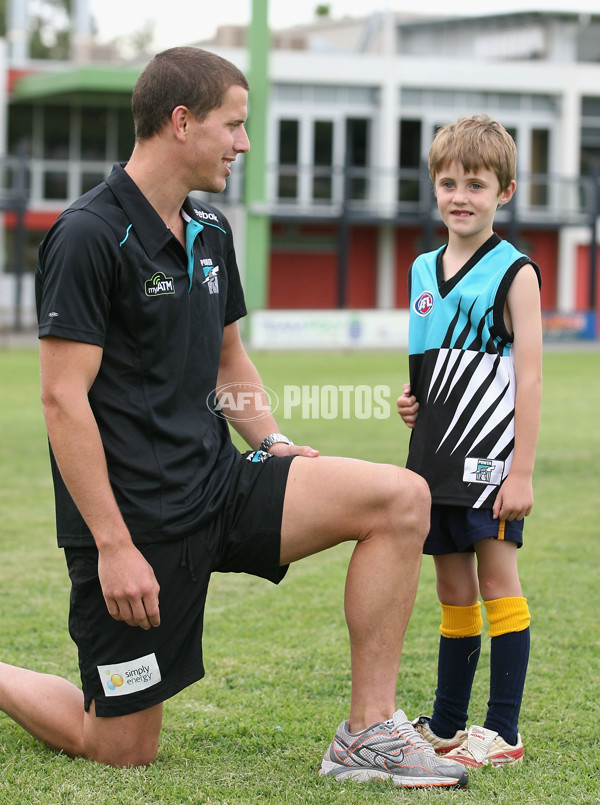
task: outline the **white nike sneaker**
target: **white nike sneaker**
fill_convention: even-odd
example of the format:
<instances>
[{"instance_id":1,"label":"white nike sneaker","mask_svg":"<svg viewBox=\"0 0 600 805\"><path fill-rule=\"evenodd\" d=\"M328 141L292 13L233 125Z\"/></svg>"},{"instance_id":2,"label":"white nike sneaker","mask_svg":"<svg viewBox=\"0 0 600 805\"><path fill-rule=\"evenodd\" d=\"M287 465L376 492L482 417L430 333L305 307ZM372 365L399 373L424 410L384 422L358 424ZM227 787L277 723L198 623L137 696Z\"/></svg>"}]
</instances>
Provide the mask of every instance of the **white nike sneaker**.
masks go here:
<instances>
[{"instance_id":1,"label":"white nike sneaker","mask_svg":"<svg viewBox=\"0 0 600 805\"><path fill-rule=\"evenodd\" d=\"M348 722L343 722L338 728L335 736L322 762L320 775L331 775L337 780L351 780L362 782L373 779L391 779L395 786L409 788L464 788L468 783L468 775L463 765L437 756L432 748L416 731L402 710L397 710L391 719L374 725L356 734L350 733Z\"/></svg>"}]
</instances>

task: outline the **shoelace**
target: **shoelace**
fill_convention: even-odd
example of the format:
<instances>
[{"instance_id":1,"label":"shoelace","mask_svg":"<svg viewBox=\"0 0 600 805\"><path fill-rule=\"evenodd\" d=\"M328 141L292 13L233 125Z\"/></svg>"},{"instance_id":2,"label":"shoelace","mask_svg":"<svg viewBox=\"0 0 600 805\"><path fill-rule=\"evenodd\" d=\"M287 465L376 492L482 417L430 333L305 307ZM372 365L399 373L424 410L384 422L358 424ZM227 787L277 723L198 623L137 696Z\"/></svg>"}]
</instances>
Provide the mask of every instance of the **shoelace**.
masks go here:
<instances>
[{"instance_id":1,"label":"shoelace","mask_svg":"<svg viewBox=\"0 0 600 805\"><path fill-rule=\"evenodd\" d=\"M472 752L468 748L468 742L466 739L462 744L452 751L458 753L461 757L466 756L472 760L476 761L476 759Z\"/></svg>"},{"instance_id":2,"label":"shoelace","mask_svg":"<svg viewBox=\"0 0 600 805\"><path fill-rule=\"evenodd\" d=\"M419 748L430 753L436 753L433 748L415 729L402 711L396 711L391 719L387 722L393 727L407 740Z\"/></svg>"}]
</instances>

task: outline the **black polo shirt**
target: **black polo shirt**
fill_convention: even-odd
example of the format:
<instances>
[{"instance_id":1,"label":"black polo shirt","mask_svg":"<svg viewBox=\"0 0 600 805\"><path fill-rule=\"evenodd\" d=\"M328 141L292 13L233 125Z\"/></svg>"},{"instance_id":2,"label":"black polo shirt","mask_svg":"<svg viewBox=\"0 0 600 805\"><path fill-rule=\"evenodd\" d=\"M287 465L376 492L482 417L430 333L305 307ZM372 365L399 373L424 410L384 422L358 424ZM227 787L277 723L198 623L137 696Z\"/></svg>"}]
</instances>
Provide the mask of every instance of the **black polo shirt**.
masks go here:
<instances>
[{"instance_id":1,"label":"black polo shirt","mask_svg":"<svg viewBox=\"0 0 600 805\"><path fill-rule=\"evenodd\" d=\"M135 542L149 542L185 536L195 531L218 513L237 452L231 442L226 422L210 411L207 399L216 386L223 328L246 313L230 227L224 216L214 207L189 197L182 208L187 237L187 253L121 166L116 164L108 179L79 199L61 215L40 245L36 284L39 337L52 336L98 345L104 349L100 369L89 396L105 450L110 481L122 514ZM93 545L92 536L75 506L51 457L55 488L58 541L61 546Z\"/></svg>"}]
</instances>

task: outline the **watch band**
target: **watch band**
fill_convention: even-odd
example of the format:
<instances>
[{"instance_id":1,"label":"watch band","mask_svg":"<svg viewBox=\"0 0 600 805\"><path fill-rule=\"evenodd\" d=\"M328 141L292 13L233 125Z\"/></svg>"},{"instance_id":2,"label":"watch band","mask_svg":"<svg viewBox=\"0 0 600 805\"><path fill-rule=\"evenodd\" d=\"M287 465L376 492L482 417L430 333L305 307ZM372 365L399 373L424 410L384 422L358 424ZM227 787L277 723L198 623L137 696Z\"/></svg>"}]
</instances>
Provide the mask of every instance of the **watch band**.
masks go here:
<instances>
[{"instance_id":1,"label":"watch band","mask_svg":"<svg viewBox=\"0 0 600 805\"><path fill-rule=\"evenodd\" d=\"M262 451L267 452L271 446L277 443L284 443L290 445L294 444L289 438L284 435L280 433L272 433L264 438L260 444L258 449Z\"/></svg>"}]
</instances>

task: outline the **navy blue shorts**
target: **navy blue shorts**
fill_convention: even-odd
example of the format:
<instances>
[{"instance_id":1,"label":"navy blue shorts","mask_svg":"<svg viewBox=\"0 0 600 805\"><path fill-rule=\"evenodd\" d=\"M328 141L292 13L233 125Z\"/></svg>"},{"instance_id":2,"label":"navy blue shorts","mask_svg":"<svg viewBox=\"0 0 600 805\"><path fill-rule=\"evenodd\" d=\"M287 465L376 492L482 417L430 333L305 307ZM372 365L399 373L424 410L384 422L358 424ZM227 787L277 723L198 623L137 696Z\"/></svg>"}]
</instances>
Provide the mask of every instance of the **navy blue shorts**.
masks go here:
<instances>
[{"instance_id":1,"label":"navy blue shorts","mask_svg":"<svg viewBox=\"0 0 600 805\"><path fill-rule=\"evenodd\" d=\"M475 509L463 507L433 504L431 511L431 520L430 531L424 544L423 553L430 555L440 555L474 550L474 543L480 540L490 538L515 542L518 547L522 547L524 520L505 521L493 518L491 509Z\"/></svg>"},{"instance_id":2,"label":"navy blue shorts","mask_svg":"<svg viewBox=\"0 0 600 805\"><path fill-rule=\"evenodd\" d=\"M210 576L214 572L245 572L279 584L288 568L280 566L281 523L286 484L292 457L276 457L256 451L247 454L236 463L228 496L220 516L200 532L181 539L136 545L153 569L159 585L160 626L144 630L115 620L109 615L98 578L98 556L96 548L64 548L72 585L69 618L70 635L77 645L85 708L94 700L97 716L119 716L139 711L158 704L204 676L202 641L204 608Z\"/></svg>"}]
</instances>

